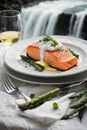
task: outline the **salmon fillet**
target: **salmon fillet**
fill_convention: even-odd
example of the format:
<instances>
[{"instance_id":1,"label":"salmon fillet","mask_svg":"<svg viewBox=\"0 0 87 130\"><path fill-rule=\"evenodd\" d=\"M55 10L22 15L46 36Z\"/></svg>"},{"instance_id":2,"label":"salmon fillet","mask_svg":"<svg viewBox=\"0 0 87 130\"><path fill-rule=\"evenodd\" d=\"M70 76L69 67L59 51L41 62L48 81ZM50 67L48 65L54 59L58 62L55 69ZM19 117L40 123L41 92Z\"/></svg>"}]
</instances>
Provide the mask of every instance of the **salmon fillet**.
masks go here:
<instances>
[{"instance_id":1,"label":"salmon fillet","mask_svg":"<svg viewBox=\"0 0 87 130\"><path fill-rule=\"evenodd\" d=\"M55 68L62 70L67 70L74 66L78 64L78 59L66 48L63 44L62 46L59 50L51 51L45 50L44 52L44 56L43 60L49 65ZM32 58L36 60L40 60L40 48L38 47L39 43L39 41L37 41L33 43L26 48L26 51L28 55Z\"/></svg>"}]
</instances>

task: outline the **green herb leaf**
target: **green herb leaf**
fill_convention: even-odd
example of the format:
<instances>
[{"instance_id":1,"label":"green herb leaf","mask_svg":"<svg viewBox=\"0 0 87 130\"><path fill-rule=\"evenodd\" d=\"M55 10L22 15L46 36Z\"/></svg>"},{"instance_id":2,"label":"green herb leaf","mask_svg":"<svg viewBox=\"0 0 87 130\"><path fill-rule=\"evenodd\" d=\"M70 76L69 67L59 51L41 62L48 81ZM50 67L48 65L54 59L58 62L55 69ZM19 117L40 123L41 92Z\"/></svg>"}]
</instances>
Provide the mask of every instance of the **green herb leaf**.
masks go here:
<instances>
[{"instance_id":1,"label":"green herb leaf","mask_svg":"<svg viewBox=\"0 0 87 130\"><path fill-rule=\"evenodd\" d=\"M53 104L53 109L58 109L58 105L55 101Z\"/></svg>"},{"instance_id":2,"label":"green herb leaf","mask_svg":"<svg viewBox=\"0 0 87 130\"><path fill-rule=\"evenodd\" d=\"M31 93L29 97L32 99L34 99L36 97L34 93Z\"/></svg>"}]
</instances>

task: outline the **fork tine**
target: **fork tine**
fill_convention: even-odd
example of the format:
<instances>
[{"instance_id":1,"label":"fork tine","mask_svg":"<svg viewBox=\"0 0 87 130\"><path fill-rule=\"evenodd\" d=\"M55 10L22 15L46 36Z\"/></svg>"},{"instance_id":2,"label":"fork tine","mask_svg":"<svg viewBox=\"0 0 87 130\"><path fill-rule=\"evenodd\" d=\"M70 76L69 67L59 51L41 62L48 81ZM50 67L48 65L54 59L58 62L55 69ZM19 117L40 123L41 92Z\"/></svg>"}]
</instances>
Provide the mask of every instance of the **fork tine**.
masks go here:
<instances>
[{"instance_id":1,"label":"fork tine","mask_svg":"<svg viewBox=\"0 0 87 130\"><path fill-rule=\"evenodd\" d=\"M4 87L5 90L9 93L11 93L13 91L15 90L10 89L10 87L8 85L7 81L6 81L2 79L2 83Z\"/></svg>"},{"instance_id":2,"label":"fork tine","mask_svg":"<svg viewBox=\"0 0 87 130\"><path fill-rule=\"evenodd\" d=\"M1 77L1 81L6 91L9 93L13 92L17 90L16 88L10 79L9 76L4 73L2 73Z\"/></svg>"},{"instance_id":3,"label":"fork tine","mask_svg":"<svg viewBox=\"0 0 87 130\"><path fill-rule=\"evenodd\" d=\"M8 75L5 75L6 79L9 81L8 84L9 85L11 89L17 89L17 87L15 87L15 86L11 80Z\"/></svg>"},{"instance_id":4,"label":"fork tine","mask_svg":"<svg viewBox=\"0 0 87 130\"><path fill-rule=\"evenodd\" d=\"M5 78L7 85L8 89L10 90L14 90L14 89L11 84L10 79L9 81L8 76L5 77Z\"/></svg>"},{"instance_id":5,"label":"fork tine","mask_svg":"<svg viewBox=\"0 0 87 130\"><path fill-rule=\"evenodd\" d=\"M17 88L11 80L9 76L9 75L4 72L1 72L0 79L3 85L5 90L6 90L6 92L10 94L15 94L13 93L17 92L23 96L26 101L30 101L32 99L30 98L18 89L18 86Z\"/></svg>"},{"instance_id":6,"label":"fork tine","mask_svg":"<svg viewBox=\"0 0 87 130\"><path fill-rule=\"evenodd\" d=\"M3 85L5 90L9 93L9 89L7 85L5 80L4 80L2 76L1 77L1 82Z\"/></svg>"}]
</instances>

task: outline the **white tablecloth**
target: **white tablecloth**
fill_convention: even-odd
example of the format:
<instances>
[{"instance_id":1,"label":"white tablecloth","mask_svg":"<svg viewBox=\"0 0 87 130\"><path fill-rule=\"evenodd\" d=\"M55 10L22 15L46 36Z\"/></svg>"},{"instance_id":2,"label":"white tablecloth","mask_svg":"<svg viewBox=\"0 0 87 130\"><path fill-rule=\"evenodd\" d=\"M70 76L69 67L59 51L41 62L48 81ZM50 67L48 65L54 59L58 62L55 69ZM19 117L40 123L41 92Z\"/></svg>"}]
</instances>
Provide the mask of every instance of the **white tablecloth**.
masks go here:
<instances>
[{"instance_id":1,"label":"white tablecloth","mask_svg":"<svg viewBox=\"0 0 87 130\"><path fill-rule=\"evenodd\" d=\"M0 130L87 130L87 112L86 110L83 116L83 117L81 121L78 117L75 117L71 119L67 120L63 120L57 121L56 122L49 125L44 125L40 123L26 117L26 118L21 116L17 114L15 107L15 100L18 98L11 95L8 95L5 91L0 80ZM42 85L38 85L25 83L18 81L14 79L12 79L12 80L17 87L19 87L21 91L25 92L28 96L31 93L36 93L34 94L39 95L52 89L57 87L58 86ZM0 71L3 71L3 57L8 47L7 46L0 43ZM69 92L75 89L75 91L77 91L86 88L87 82L86 82L81 85L79 87L79 84L76 88L70 89L69 88Z\"/></svg>"}]
</instances>

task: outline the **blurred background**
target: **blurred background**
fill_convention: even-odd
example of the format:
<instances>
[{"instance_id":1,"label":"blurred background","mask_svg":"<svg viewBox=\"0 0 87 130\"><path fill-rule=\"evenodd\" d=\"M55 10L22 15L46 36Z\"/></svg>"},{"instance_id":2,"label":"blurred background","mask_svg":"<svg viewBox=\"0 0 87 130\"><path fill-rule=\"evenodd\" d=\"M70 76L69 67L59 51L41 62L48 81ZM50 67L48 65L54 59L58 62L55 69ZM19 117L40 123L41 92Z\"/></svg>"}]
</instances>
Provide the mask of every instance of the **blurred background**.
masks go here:
<instances>
[{"instance_id":1,"label":"blurred background","mask_svg":"<svg viewBox=\"0 0 87 130\"><path fill-rule=\"evenodd\" d=\"M48 0L50 1L44 0L0 0L0 10L9 9L16 9L21 11L21 15L23 27L23 39L28 38L36 36L38 36L46 34L53 35L67 35L81 38L87 40L87 0Z\"/></svg>"}]
</instances>

